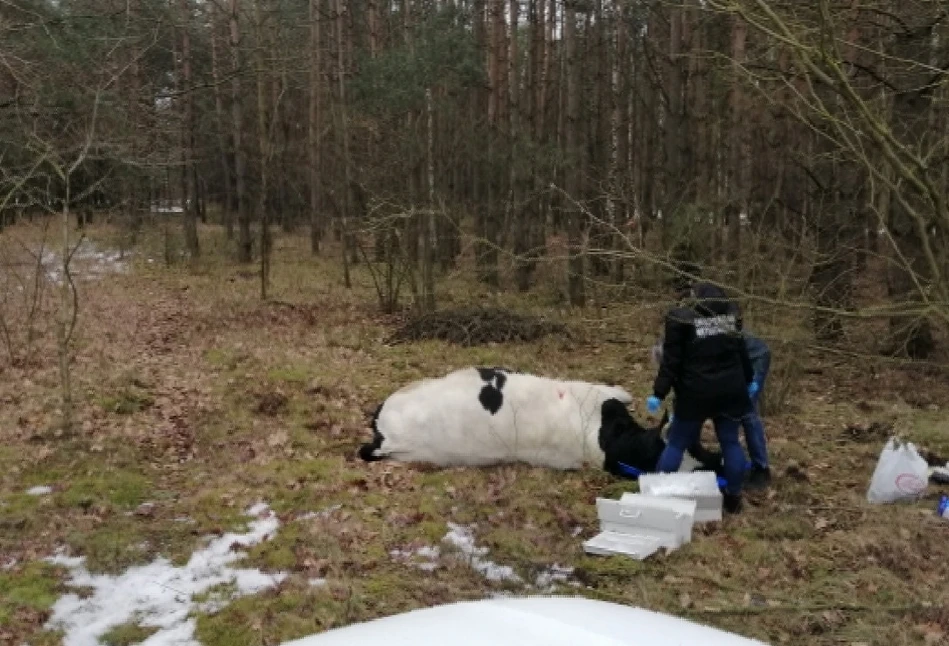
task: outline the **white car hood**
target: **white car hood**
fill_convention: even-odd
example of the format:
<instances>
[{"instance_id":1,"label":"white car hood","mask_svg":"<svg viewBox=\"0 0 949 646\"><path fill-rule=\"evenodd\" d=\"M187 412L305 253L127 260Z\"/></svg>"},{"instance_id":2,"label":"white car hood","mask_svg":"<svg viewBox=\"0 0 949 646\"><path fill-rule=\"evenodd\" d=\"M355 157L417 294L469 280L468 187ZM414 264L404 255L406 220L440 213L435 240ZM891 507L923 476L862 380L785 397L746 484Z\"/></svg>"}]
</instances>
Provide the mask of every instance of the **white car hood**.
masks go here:
<instances>
[{"instance_id":1,"label":"white car hood","mask_svg":"<svg viewBox=\"0 0 949 646\"><path fill-rule=\"evenodd\" d=\"M517 597L455 603L417 610L335 629L289 642L285 646L417 646L425 644L459 646L697 646L768 646L761 642L668 615L639 608L582 598L558 597Z\"/></svg>"}]
</instances>

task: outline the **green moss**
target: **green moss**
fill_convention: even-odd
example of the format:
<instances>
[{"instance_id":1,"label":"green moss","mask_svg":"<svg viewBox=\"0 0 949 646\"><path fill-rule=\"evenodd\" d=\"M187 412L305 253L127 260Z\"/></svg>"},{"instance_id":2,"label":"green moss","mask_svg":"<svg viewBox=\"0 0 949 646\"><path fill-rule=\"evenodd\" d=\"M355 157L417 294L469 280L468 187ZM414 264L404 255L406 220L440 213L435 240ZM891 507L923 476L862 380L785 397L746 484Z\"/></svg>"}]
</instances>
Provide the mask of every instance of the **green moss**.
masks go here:
<instances>
[{"instance_id":1,"label":"green moss","mask_svg":"<svg viewBox=\"0 0 949 646\"><path fill-rule=\"evenodd\" d=\"M0 571L0 626L11 620L17 608L26 608L34 610L44 610L50 608L56 601L59 589L59 582L57 576L56 568L45 563L32 562L15 571Z\"/></svg>"},{"instance_id":2,"label":"green moss","mask_svg":"<svg viewBox=\"0 0 949 646\"><path fill-rule=\"evenodd\" d=\"M247 560L254 565L269 570L290 570L298 563L295 553L295 547L306 543L301 526L298 522L283 526L273 539L255 545L248 552Z\"/></svg>"},{"instance_id":3,"label":"green moss","mask_svg":"<svg viewBox=\"0 0 949 646\"><path fill-rule=\"evenodd\" d=\"M288 641L326 630L347 614L342 602L322 590L300 586L295 588L289 587L280 591L238 599L214 615L198 614L196 622L196 639L205 646L260 646Z\"/></svg>"},{"instance_id":4,"label":"green moss","mask_svg":"<svg viewBox=\"0 0 949 646\"><path fill-rule=\"evenodd\" d=\"M129 623L114 627L110 630L102 637L102 641L105 646L131 646L144 641L158 630L157 628L145 628L132 623Z\"/></svg>"},{"instance_id":5,"label":"green moss","mask_svg":"<svg viewBox=\"0 0 949 646\"><path fill-rule=\"evenodd\" d=\"M447 532L447 527L445 523L440 521L422 521L417 527L417 533L422 537L426 539L431 543L436 544L440 542Z\"/></svg>"},{"instance_id":6,"label":"green moss","mask_svg":"<svg viewBox=\"0 0 949 646\"><path fill-rule=\"evenodd\" d=\"M770 541L779 540L801 540L808 539L814 534L814 529L810 521L804 518L787 515L780 515L770 519L769 523L760 525L755 531L753 535L762 540Z\"/></svg>"},{"instance_id":7,"label":"green moss","mask_svg":"<svg viewBox=\"0 0 949 646\"><path fill-rule=\"evenodd\" d=\"M594 582L602 579L625 583L632 577L642 574L646 569L645 563L625 556L611 556L607 557L601 556L583 556L577 561L576 571L584 573L586 578L590 579Z\"/></svg>"},{"instance_id":8,"label":"green moss","mask_svg":"<svg viewBox=\"0 0 949 646\"><path fill-rule=\"evenodd\" d=\"M144 502L150 487L148 479L136 472L108 467L102 470L97 470L92 474L73 479L67 489L58 496L58 502L65 507L87 507L93 504L107 502L121 509L133 508Z\"/></svg>"},{"instance_id":9,"label":"green moss","mask_svg":"<svg viewBox=\"0 0 949 646\"><path fill-rule=\"evenodd\" d=\"M227 370L234 370L247 360L249 356L245 353L240 353L225 349L219 348L211 348L205 354L205 359L214 366L223 368Z\"/></svg>"},{"instance_id":10,"label":"green moss","mask_svg":"<svg viewBox=\"0 0 949 646\"><path fill-rule=\"evenodd\" d=\"M31 646L62 646L65 635L60 631L52 631L42 630L31 635L28 643Z\"/></svg>"},{"instance_id":11,"label":"green moss","mask_svg":"<svg viewBox=\"0 0 949 646\"><path fill-rule=\"evenodd\" d=\"M307 368L300 366L281 366L273 368L267 371L267 378L272 381L276 381L297 384L303 384L309 381L311 374Z\"/></svg>"},{"instance_id":12,"label":"green moss","mask_svg":"<svg viewBox=\"0 0 949 646\"><path fill-rule=\"evenodd\" d=\"M121 376L119 380L120 384L115 392L102 395L98 400L100 407L107 412L123 415L130 415L145 410L154 404L154 399L148 391L147 386L133 374L128 373Z\"/></svg>"},{"instance_id":13,"label":"green moss","mask_svg":"<svg viewBox=\"0 0 949 646\"><path fill-rule=\"evenodd\" d=\"M120 393L120 394L104 396L99 399L99 405L104 411L124 415L130 415L144 410L153 404L153 399L148 396L142 396L132 393Z\"/></svg>"},{"instance_id":14,"label":"green moss","mask_svg":"<svg viewBox=\"0 0 949 646\"><path fill-rule=\"evenodd\" d=\"M922 448L944 455L949 453L949 434L946 430L949 423L949 415L942 411L915 412L912 417L906 439L912 441Z\"/></svg>"},{"instance_id":15,"label":"green moss","mask_svg":"<svg viewBox=\"0 0 949 646\"><path fill-rule=\"evenodd\" d=\"M124 520L116 520L93 531L74 531L67 535L67 542L74 551L86 556L86 566L90 572L99 572L113 574L118 574L129 567L146 562L151 558L153 547L140 527L133 522Z\"/></svg>"},{"instance_id":16,"label":"green moss","mask_svg":"<svg viewBox=\"0 0 949 646\"><path fill-rule=\"evenodd\" d=\"M599 497L617 500L625 493L639 493L639 487L637 481L625 480L619 480L608 484L597 494Z\"/></svg>"}]
</instances>

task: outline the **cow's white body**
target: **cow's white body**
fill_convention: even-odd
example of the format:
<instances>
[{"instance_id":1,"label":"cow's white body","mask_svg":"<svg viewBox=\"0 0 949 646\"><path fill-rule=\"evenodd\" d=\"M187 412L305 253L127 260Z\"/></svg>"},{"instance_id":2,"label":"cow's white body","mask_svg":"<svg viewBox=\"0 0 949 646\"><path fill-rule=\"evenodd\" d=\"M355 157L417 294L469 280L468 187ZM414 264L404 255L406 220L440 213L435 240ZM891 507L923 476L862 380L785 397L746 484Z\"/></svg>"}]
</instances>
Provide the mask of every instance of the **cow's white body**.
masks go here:
<instances>
[{"instance_id":1,"label":"cow's white body","mask_svg":"<svg viewBox=\"0 0 949 646\"><path fill-rule=\"evenodd\" d=\"M388 397L378 412L374 426L383 439L373 455L408 462L422 462L445 466L484 466L508 462L518 462L561 469L576 469L588 464L601 466L604 456L598 442L602 403L614 397L626 405L632 402L631 394L619 387L579 381L564 381L522 373L500 371L506 381L500 390L504 401L493 415L478 398L486 383L478 369L473 367L457 370L439 378L421 380L408 385Z\"/></svg>"}]
</instances>

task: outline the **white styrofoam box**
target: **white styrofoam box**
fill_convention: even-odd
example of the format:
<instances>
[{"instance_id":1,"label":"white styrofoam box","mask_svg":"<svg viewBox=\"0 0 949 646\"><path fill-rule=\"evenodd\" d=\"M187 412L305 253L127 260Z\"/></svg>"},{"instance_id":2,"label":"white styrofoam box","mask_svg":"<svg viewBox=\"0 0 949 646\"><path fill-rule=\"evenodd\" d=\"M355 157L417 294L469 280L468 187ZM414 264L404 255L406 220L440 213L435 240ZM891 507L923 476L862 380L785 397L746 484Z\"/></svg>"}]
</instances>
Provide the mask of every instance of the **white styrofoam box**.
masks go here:
<instances>
[{"instance_id":1,"label":"white styrofoam box","mask_svg":"<svg viewBox=\"0 0 949 646\"><path fill-rule=\"evenodd\" d=\"M583 543L585 553L604 556L617 555L624 555L639 560L644 560L657 551L662 546L659 539L655 536L621 533L604 531Z\"/></svg>"},{"instance_id":2,"label":"white styrofoam box","mask_svg":"<svg viewBox=\"0 0 949 646\"><path fill-rule=\"evenodd\" d=\"M697 510L697 501L687 498L649 496L637 493L624 493L619 502L624 506L649 509L653 513L672 513L674 518L678 520L678 533L682 543L689 543L692 539L692 531Z\"/></svg>"},{"instance_id":3,"label":"white styrofoam box","mask_svg":"<svg viewBox=\"0 0 949 646\"><path fill-rule=\"evenodd\" d=\"M648 496L671 497L694 500L696 504L696 509L694 522L722 521L722 492L718 489L717 478L713 471L698 471L690 473L654 473L641 475L639 479L640 492Z\"/></svg>"},{"instance_id":4,"label":"white styrofoam box","mask_svg":"<svg viewBox=\"0 0 949 646\"><path fill-rule=\"evenodd\" d=\"M691 527L694 510L690 514L673 499L643 496L639 496L635 499L625 502L609 499L597 498L597 508L602 530L628 534L637 534L653 536L659 539L662 546L674 549L691 539ZM684 523L688 523L688 532L684 532Z\"/></svg>"},{"instance_id":5,"label":"white styrofoam box","mask_svg":"<svg viewBox=\"0 0 949 646\"><path fill-rule=\"evenodd\" d=\"M639 479L640 493L658 496L683 496L720 494L715 473L711 471L696 471L689 473L678 472L674 473L646 473L641 475Z\"/></svg>"}]
</instances>

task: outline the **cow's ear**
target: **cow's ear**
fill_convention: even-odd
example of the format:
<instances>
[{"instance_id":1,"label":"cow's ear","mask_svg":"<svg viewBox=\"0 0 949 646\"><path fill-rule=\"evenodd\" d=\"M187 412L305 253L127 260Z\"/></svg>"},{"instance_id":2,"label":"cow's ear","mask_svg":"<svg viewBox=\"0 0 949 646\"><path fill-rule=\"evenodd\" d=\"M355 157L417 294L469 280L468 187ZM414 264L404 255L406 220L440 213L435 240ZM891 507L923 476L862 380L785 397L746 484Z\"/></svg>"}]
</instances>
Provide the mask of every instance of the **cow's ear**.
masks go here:
<instances>
[{"instance_id":1,"label":"cow's ear","mask_svg":"<svg viewBox=\"0 0 949 646\"><path fill-rule=\"evenodd\" d=\"M607 392L607 398L615 398L625 405L630 405L633 401L633 397L629 392L620 386L606 386Z\"/></svg>"}]
</instances>

